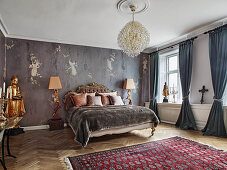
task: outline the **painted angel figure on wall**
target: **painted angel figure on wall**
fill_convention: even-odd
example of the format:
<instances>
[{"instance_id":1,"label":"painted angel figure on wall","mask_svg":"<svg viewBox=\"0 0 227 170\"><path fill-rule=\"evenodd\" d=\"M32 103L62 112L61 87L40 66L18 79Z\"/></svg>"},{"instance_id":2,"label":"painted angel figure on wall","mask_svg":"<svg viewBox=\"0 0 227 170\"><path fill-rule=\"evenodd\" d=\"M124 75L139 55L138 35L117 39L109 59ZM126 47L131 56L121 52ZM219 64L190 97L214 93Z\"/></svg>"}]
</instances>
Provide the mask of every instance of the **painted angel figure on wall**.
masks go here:
<instances>
[{"instance_id":1,"label":"painted angel figure on wall","mask_svg":"<svg viewBox=\"0 0 227 170\"><path fill-rule=\"evenodd\" d=\"M32 60L32 64L28 67L32 69L31 72L31 76L34 77L40 76L40 74L38 72L38 68L40 68L41 64L38 60Z\"/></svg>"},{"instance_id":2,"label":"painted angel figure on wall","mask_svg":"<svg viewBox=\"0 0 227 170\"><path fill-rule=\"evenodd\" d=\"M42 77L38 72L38 70L40 67L42 63L40 63L38 59L33 55L35 54L30 54L31 58L30 56L31 60L31 65L30 63L29 67L31 70L31 80L32 84L36 84L39 85L39 84L35 77Z\"/></svg>"}]
</instances>

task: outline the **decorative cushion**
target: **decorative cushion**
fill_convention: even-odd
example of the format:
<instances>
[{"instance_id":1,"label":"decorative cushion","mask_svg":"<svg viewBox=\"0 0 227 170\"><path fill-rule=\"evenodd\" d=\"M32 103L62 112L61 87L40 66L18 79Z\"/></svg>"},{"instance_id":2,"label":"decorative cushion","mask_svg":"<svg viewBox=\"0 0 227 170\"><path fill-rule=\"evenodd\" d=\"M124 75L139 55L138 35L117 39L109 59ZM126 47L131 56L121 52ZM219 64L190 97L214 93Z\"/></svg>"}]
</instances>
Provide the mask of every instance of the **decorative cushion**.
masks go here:
<instances>
[{"instance_id":1,"label":"decorative cushion","mask_svg":"<svg viewBox=\"0 0 227 170\"><path fill-rule=\"evenodd\" d=\"M73 106L79 107L87 105L87 94L85 93L81 94L79 94L72 96L70 96L73 104L75 105Z\"/></svg>"},{"instance_id":2,"label":"decorative cushion","mask_svg":"<svg viewBox=\"0 0 227 170\"><path fill-rule=\"evenodd\" d=\"M95 93L86 93L87 95L94 96L97 94Z\"/></svg>"},{"instance_id":3,"label":"decorative cushion","mask_svg":"<svg viewBox=\"0 0 227 170\"><path fill-rule=\"evenodd\" d=\"M114 105L124 105L124 104L121 97L119 96L111 95L113 96L109 96L111 104Z\"/></svg>"},{"instance_id":4,"label":"decorative cushion","mask_svg":"<svg viewBox=\"0 0 227 170\"><path fill-rule=\"evenodd\" d=\"M68 110L69 108L74 106L73 102L72 104L71 96L73 96L77 94L77 93L73 91L70 91L64 96L63 101L65 105L65 109Z\"/></svg>"},{"instance_id":5,"label":"decorative cushion","mask_svg":"<svg viewBox=\"0 0 227 170\"><path fill-rule=\"evenodd\" d=\"M87 105L90 106L99 105L97 106L102 106L101 96L92 96L88 95L87 98Z\"/></svg>"},{"instance_id":6,"label":"decorative cushion","mask_svg":"<svg viewBox=\"0 0 227 170\"><path fill-rule=\"evenodd\" d=\"M66 94L63 100L65 104L65 107L66 111L70 108L74 106L73 102L72 101L71 96L84 94L82 93L77 93L73 91L70 91L70 92ZM95 93L86 93L86 95L95 96Z\"/></svg>"},{"instance_id":7,"label":"decorative cushion","mask_svg":"<svg viewBox=\"0 0 227 170\"><path fill-rule=\"evenodd\" d=\"M102 95L102 93L96 93L96 96L101 96L102 105L110 105L110 101L109 96Z\"/></svg>"},{"instance_id":8,"label":"decorative cushion","mask_svg":"<svg viewBox=\"0 0 227 170\"><path fill-rule=\"evenodd\" d=\"M105 96L110 96L114 95L117 96L117 91L113 91L115 92L102 93L98 93Z\"/></svg>"}]
</instances>

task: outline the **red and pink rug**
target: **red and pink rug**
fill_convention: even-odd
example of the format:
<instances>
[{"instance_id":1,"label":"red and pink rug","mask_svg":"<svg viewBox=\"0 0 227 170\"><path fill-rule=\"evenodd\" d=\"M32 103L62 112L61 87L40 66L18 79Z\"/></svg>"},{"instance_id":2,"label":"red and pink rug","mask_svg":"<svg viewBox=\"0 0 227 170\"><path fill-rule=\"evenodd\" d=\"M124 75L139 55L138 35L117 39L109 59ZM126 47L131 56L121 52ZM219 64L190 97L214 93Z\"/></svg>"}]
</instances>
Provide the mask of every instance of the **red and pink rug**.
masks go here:
<instances>
[{"instance_id":1,"label":"red and pink rug","mask_svg":"<svg viewBox=\"0 0 227 170\"><path fill-rule=\"evenodd\" d=\"M189 140L179 137L174 137L166 139L137 145L116 149L105 151L84 155L73 157L69 157L65 159L68 169L79 170L84 169L92 170L96 169L101 170L135 169L139 170L160 169L227 169L227 152L220 150L214 148L206 145L201 144L197 142Z\"/></svg>"}]
</instances>

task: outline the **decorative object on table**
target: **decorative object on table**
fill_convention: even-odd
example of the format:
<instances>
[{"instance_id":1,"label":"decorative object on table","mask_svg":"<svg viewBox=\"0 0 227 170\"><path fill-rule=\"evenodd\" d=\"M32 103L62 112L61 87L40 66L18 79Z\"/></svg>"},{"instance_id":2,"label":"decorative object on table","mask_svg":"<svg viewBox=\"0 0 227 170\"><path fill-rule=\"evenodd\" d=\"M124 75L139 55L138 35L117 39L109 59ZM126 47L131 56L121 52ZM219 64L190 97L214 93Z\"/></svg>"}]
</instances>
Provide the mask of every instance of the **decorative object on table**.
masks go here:
<instances>
[{"instance_id":1,"label":"decorative object on table","mask_svg":"<svg viewBox=\"0 0 227 170\"><path fill-rule=\"evenodd\" d=\"M12 136L14 135L14 131L13 133L15 127L17 127L19 122L22 118L23 117L11 117L13 118L9 118L5 121L1 121L0 124L1 124L0 129L0 134L2 138L1 139L2 146L1 151L2 149L2 154L0 160L1 163L4 169L5 170L7 169L5 162L5 137L7 141L6 142L7 152L8 152L7 156L14 158L16 158L16 156L12 155L10 151L10 144L9 146L10 140L9 141L11 135ZM6 123L3 123L4 122ZM21 128L20 129L21 131Z\"/></svg>"},{"instance_id":2,"label":"decorative object on table","mask_svg":"<svg viewBox=\"0 0 227 170\"><path fill-rule=\"evenodd\" d=\"M8 85L6 97L8 99L9 97L9 101L6 108L6 115L9 117L19 116L19 117L24 115L26 111L25 110L23 99L23 97L21 96L19 88L17 84L18 84L18 78L16 76L12 76L11 79L11 84L9 87Z\"/></svg>"},{"instance_id":3,"label":"decorative object on table","mask_svg":"<svg viewBox=\"0 0 227 170\"><path fill-rule=\"evenodd\" d=\"M58 95L58 89L62 89L62 86L60 81L60 77L58 76L51 76L49 82L49 88L47 89L51 89L54 90L54 94L53 95L54 99L54 103L58 104L57 105L54 110L52 116L54 117L48 121L50 128L48 129L53 130L63 129L64 127L64 122L60 117L59 119L59 114L58 116L57 112L61 107Z\"/></svg>"},{"instance_id":4,"label":"decorative object on table","mask_svg":"<svg viewBox=\"0 0 227 170\"><path fill-rule=\"evenodd\" d=\"M54 90L54 94L53 95L54 99L54 103L58 104L57 105L54 110L53 115L52 113L53 118L59 118L59 114L58 116L57 111L61 108L59 99L58 94L58 89L62 89L62 86L60 81L60 77L58 76L51 76L49 82L49 88L47 89L51 89Z\"/></svg>"},{"instance_id":5,"label":"decorative object on table","mask_svg":"<svg viewBox=\"0 0 227 170\"><path fill-rule=\"evenodd\" d=\"M74 170L77 169L103 169L105 166L105 169L141 169L142 166L145 169L226 169L227 165L226 159L227 155L227 152L213 148L213 147L206 145L190 140L179 137L175 136L177 137L173 137L161 140L140 144L104 151L71 157L65 158L65 162L67 166Z\"/></svg>"},{"instance_id":6,"label":"decorative object on table","mask_svg":"<svg viewBox=\"0 0 227 170\"><path fill-rule=\"evenodd\" d=\"M164 97L163 102L164 103L168 103L169 90L168 89L168 88L166 81L163 89L163 93L162 93Z\"/></svg>"},{"instance_id":7,"label":"decorative object on table","mask_svg":"<svg viewBox=\"0 0 227 170\"><path fill-rule=\"evenodd\" d=\"M130 100L129 101L129 104L132 105L131 90L131 89L135 89L135 87L134 80L132 79L125 79L123 87L123 89L128 89L128 95L126 99Z\"/></svg>"},{"instance_id":8,"label":"decorative object on table","mask_svg":"<svg viewBox=\"0 0 227 170\"><path fill-rule=\"evenodd\" d=\"M3 88L0 87L0 99L1 109L0 107L1 111L0 116L0 121L4 121L8 119L4 116L5 115L4 108L5 110L5 106L8 102L8 99L6 99L5 93L6 95L5 90L5 81L3 84ZM1 124L4 124L4 122L1 122Z\"/></svg>"},{"instance_id":9,"label":"decorative object on table","mask_svg":"<svg viewBox=\"0 0 227 170\"><path fill-rule=\"evenodd\" d=\"M174 85L174 83L172 89L170 92L173 96L173 103L176 103L176 94L178 94L178 92L179 91L175 90Z\"/></svg>"},{"instance_id":10,"label":"decorative object on table","mask_svg":"<svg viewBox=\"0 0 227 170\"><path fill-rule=\"evenodd\" d=\"M149 5L149 1L147 0L134 1L130 0L120 0L117 5L119 11L124 13L131 14L132 14L132 21L128 22L120 32L118 36L118 44L119 46L123 51L125 53L129 56L132 57L138 56L149 44L150 40L150 36L148 31L147 30L142 24L137 21L134 21L134 16L135 14L143 12L147 9Z\"/></svg>"},{"instance_id":11,"label":"decorative object on table","mask_svg":"<svg viewBox=\"0 0 227 170\"><path fill-rule=\"evenodd\" d=\"M20 134L25 133L23 128L19 128L21 127L18 125L17 125L13 128L12 128L9 135L12 136L16 136Z\"/></svg>"},{"instance_id":12,"label":"decorative object on table","mask_svg":"<svg viewBox=\"0 0 227 170\"><path fill-rule=\"evenodd\" d=\"M204 96L205 92L208 92L208 89L205 88L205 85L203 85L202 88L203 89L197 90L202 93L202 96L200 101L202 105L204 102Z\"/></svg>"}]
</instances>

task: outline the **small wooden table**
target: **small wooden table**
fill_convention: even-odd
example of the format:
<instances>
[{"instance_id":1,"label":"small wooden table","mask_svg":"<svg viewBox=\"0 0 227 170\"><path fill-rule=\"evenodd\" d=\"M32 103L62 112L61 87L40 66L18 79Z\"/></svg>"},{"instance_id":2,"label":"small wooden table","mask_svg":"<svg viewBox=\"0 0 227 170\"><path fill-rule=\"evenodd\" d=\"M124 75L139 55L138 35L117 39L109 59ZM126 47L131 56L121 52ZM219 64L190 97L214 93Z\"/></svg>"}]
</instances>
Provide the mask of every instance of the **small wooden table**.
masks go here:
<instances>
[{"instance_id":1,"label":"small wooden table","mask_svg":"<svg viewBox=\"0 0 227 170\"><path fill-rule=\"evenodd\" d=\"M9 144L9 140L10 132L12 129L13 128L17 125L22 118L23 117L12 117L14 118L10 118L5 121L0 121L0 138L2 142L2 159L1 157L0 161L4 169L5 170L7 170L5 163L4 155L4 151L5 137L7 137L7 152L9 153L6 155L14 158L17 158L11 154ZM2 136L2 140L1 138Z\"/></svg>"}]
</instances>

